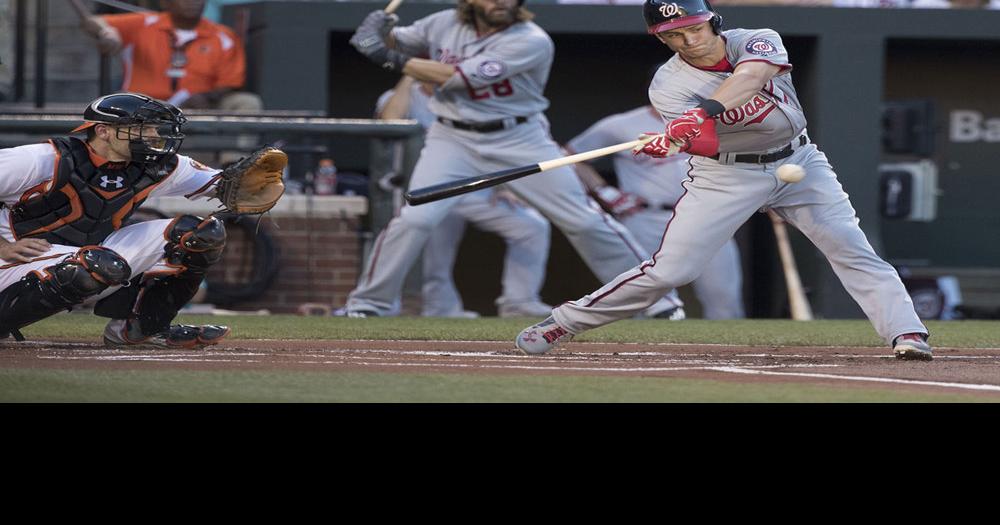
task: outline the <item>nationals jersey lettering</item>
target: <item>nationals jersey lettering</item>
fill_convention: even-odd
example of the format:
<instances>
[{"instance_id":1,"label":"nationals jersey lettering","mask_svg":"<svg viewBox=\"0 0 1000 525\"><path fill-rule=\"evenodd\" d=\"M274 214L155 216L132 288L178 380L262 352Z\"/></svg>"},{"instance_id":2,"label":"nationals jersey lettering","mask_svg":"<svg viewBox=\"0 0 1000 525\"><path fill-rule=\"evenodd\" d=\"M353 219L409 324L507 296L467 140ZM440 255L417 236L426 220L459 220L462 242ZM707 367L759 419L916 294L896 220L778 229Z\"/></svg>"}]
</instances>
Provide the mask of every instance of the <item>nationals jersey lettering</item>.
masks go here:
<instances>
[{"instance_id":1,"label":"nationals jersey lettering","mask_svg":"<svg viewBox=\"0 0 1000 525\"><path fill-rule=\"evenodd\" d=\"M415 56L429 56L432 60L456 66L457 73L437 89L429 107L436 115L455 120L474 121L486 121L515 116L530 116L545 110L550 102L542 95L554 56L554 45L550 37L533 22L519 22L501 31L481 37L472 26L460 22L454 8L436 13L419 20L409 26L393 28L392 34L399 49Z\"/></svg>"},{"instance_id":2,"label":"nationals jersey lettering","mask_svg":"<svg viewBox=\"0 0 1000 525\"><path fill-rule=\"evenodd\" d=\"M726 49L726 60L736 68L743 62L762 61L778 66L782 69L757 93L742 103L729 109L716 118L721 153L762 152L787 145L806 128L806 120L792 84L788 55L778 34L770 29L753 30L733 29L722 32ZM676 54L656 72L648 92L651 102L665 120L671 120L710 97L724 81L732 75L732 71L710 71L691 65Z\"/></svg>"},{"instance_id":3,"label":"nationals jersey lettering","mask_svg":"<svg viewBox=\"0 0 1000 525\"><path fill-rule=\"evenodd\" d=\"M742 105L726 111L718 117L720 123L731 126L742 123L743 126L760 123L770 112L776 108L776 104L769 99L759 95L755 95L751 100Z\"/></svg>"}]
</instances>

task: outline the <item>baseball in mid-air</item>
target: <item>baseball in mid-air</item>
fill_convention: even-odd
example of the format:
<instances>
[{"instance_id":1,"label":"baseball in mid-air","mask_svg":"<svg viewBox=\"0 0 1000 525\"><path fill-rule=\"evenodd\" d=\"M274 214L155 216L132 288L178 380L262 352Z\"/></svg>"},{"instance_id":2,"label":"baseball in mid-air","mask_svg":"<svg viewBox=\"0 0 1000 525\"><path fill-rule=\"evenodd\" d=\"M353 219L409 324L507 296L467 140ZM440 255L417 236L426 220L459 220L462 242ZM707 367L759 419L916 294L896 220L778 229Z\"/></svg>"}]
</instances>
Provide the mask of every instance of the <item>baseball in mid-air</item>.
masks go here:
<instances>
[{"instance_id":1,"label":"baseball in mid-air","mask_svg":"<svg viewBox=\"0 0 1000 525\"><path fill-rule=\"evenodd\" d=\"M798 164L783 164L777 168L776 173L779 179L787 183L796 183L802 180L805 175L805 171L803 167Z\"/></svg>"}]
</instances>

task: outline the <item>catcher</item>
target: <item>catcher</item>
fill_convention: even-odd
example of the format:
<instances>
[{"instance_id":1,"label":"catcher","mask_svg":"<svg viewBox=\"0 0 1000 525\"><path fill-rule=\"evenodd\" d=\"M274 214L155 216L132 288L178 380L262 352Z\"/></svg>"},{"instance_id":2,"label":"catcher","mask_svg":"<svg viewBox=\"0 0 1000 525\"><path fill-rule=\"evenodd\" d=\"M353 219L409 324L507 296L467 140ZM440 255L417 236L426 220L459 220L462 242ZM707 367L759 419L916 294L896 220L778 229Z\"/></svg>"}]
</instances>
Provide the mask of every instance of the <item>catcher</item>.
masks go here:
<instances>
[{"instance_id":1,"label":"catcher","mask_svg":"<svg viewBox=\"0 0 1000 525\"><path fill-rule=\"evenodd\" d=\"M84 123L72 132L86 132L85 141L74 137L52 138L48 142L0 150L0 203L9 210L0 214L0 336L24 340L18 329L96 297L94 313L110 319L104 332L104 344L196 348L217 343L231 332L227 326L170 325L180 309L194 296L209 267L220 259L227 236L221 219L189 215L122 226L149 197L182 196L192 200L218 198L227 212L242 214L262 213L272 208L284 190L281 176L288 157L278 149L264 148L221 172L177 153L184 137L180 129L187 119L176 107L137 93L118 93L97 98L84 111Z\"/></svg>"}]
</instances>

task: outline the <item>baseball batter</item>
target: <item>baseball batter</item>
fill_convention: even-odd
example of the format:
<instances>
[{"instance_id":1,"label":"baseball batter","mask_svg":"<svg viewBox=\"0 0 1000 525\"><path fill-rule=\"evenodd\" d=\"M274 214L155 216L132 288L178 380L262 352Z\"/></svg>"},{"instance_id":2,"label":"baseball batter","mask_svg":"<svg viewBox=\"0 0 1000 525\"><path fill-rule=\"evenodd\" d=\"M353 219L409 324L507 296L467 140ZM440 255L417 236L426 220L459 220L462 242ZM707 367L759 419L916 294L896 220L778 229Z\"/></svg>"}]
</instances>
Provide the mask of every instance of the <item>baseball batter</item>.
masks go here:
<instances>
[{"instance_id":1,"label":"baseball batter","mask_svg":"<svg viewBox=\"0 0 1000 525\"><path fill-rule=\"evenodd\" d=\"M459 0L457 8L438 12L405 27L393 27L396 17L377 10L367 15L350 42L376 64L436 85L435 95L428 105L437 118L427 133L424 148L412 174L411 187L422 187L562 156L559 147L550 136L547 121L542 112L549 106L543 94L553 60L554 46L549 36L530 20L532 15L521 7L519 0ZM604 283L641 261L641 250L626 229L592 203L572 170L567 167L509 183L510 189L561 229L595 275ZM349 316L387 315L400 292L406 272L425 244L431 232L457 203L457 199L447 199L416 207L404 206L377 239L370 261L345 305Z\"/></svg>"},{"instance_id":2,"label":"baseball batter","mask_svg":"<svg viewBox=\"0 0 1000 525\"><path fill-rule=\"evenodd\" d=\"M931 359L932 351L926 340L928 332L914 311L913 304L894 268L877 256L858 224L858 217L826 157L807 136L805 117L791 81L791 63L779 35L771 29L721 31L721 18L705 0L646 0L643 9L649 31L676 54L658 70L649 88L650 100L667 124L665 132L656 136L637 153L664 158L682 152L691 153L691 171L659 247L650 260L624 273L591 294L556 308L550 318L519 333L515 344L527 353L544 353L581 332L627 317L649 305L666 291L696 279L717 252L747 219L763 207L770 208L805 234L828 259L838 277L900 359ZM807 175L796 185L778 180L775 170L786 162L803 166Z\"/></svg>"},{"instance_id":3,"label":"baseball batter","mask_svg":"<svg viewBox=\"0 0 1000 525\"><path fill-rule=\"evenodd\" d=\"M575 165L585 181L590 180L598 187L594 192L597 199L625 225L642 245L645 254L653 254L659 247L665 225L673 215L673 208L684 191L680 183L687 178L688 169L687 154L658 158L623 151L613 155L613 167L618 180L618 187L607 186L597 173L585 163ZM733 319L745 317L742 296L742 274L739 251L735 241L730 238L692 283L695 293L703 308L703 316L708 319ZM656 109L649 105L603 118L565 145L571 153L587 151L633 140L643 132L662 128L662 120ZM671 297L676 297L676 290L670 290Z\"/></svg>"},{"instance_id":4,"label":"baseball batter","mask_svg":"<svg viewBox=\"0 0 1000 525\"><path fill-rule=\"evenodd\" d=\"M531 316L542 317L549 315L552 307L540 301L540 292L545 277L550 241L550 229L548 221L535 210L519 202L505 190L495 188L488 191L474 192L457 198L458 202L453 209L438 225L431 234L423 253L422 315L430 317L475 317L476 313L465 310L452 276L459 246L465 231L467 221L481 230L497 234L505 240L506 248L502 278L502 294L496 301L499 317ZM383 94L377 103L376 114L381 118L411 118L416 120L427 130L436 120L427 106L434 90L430 84L416 81L404 75L395 88Z\"/></svg>"}]
</instances>

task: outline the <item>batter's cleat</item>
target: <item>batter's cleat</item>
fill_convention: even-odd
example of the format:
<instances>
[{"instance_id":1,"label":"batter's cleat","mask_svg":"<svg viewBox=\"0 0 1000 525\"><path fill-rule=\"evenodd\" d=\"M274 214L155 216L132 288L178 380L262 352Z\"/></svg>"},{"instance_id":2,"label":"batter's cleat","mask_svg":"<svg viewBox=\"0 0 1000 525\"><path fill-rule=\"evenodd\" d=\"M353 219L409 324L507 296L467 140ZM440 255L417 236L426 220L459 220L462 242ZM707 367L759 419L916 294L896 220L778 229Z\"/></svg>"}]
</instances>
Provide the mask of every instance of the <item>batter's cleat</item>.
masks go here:
<instances>
[{"instance_id":1,"label":"batter's cleat","mask_svg":"<svg viewBox=\"0 0 1000 525\"><path fill-rule=\"evenodd\" d=\"M539 301L532 301L528 302L512 304L501 303L498 308L498 314L500 318L521 317L546 317L550 315L553 308L552 306Z\"/></svg>"},{"instance_id":2,"label":"batter's cleat","mask_svg":"<svg viewBox=\"0 0 1000 525\"><path fill-rule=\"evenodd\" d=\"M906 360L922 360L929 361L933 359L931 346L926 341L926 336L919 333L911 333L899 336L894 340L893 347L893 351L897 359Z\"/></svg>"},{"instance_id":3,"label":"batter's cleat","mask_svg":"<svg viewBox=\"0 0 1000 525\"><path fill-rule=\"evenodd\" d=\"M543 354L573 339L574 335L564 328L558 325L551 315L543 321L524 329L517 337L515 343L517 348L528 354L533 355Z\"/></svg>"},{"instance_id":4,"label":"batter's cleat","mask_svg":"<svg viewBox=\"0 0 1000 525\"><path fill-rule=\"evenodd\" d=\"M353 318L366 318L379 317L378 312L373 310L359 309L355 310L346 310L346 317Z\"/></svg>"},{"instance_id":5,"label":"batter's cleat","mask_svg":"<svg viewBox=\"0 0 1000 525\"><path fill-rule=\"evenodd\" d=\"M196 349L216 344L230 334L231 330L227 326L213 325L194 326L190 325L172 325L167 329L152 336L144 336L136 330L138 323L130 323L124 320L112 320L107 324L103 337L105 346L113 347L134 346L143 346L163 348Z\"/></svg>"}]
</instances>

